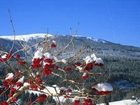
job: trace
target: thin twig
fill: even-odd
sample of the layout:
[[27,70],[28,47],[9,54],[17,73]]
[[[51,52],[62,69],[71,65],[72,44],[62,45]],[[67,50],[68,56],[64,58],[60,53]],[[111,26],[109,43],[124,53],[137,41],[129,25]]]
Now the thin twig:
[[13,20],[11,14],[10,9],[8,9],[9,19],[10,17],[10,22],[11,24],[14,37],[13,41],[12,46],[9,52],[11,53],[14,47],[15,43],[15,38],[16,34],[15,29],[13,22]]

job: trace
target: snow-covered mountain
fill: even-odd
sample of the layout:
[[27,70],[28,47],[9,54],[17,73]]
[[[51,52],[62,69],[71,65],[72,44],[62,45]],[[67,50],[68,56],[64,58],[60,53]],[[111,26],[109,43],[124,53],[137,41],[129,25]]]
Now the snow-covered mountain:
[[[5,36],[1,35],[0,38],[12,40],[17,40],[28,41],[30,39],[45,38],[46,37],[51,37],[55,36],[51,34],[40,33],[37,33],[33,34],[29,34],[17,35],[13,36],[15,35],[3,35]],[[99,39],[91,37],[84,37],[84,38],[92,40],[96,42],[100,42],[105,43],[108,41],[101,39]],[[79,37],[80,38],[84,36],[80,35],[71,35],[74,37]],[[65,36],[67,35],[62,35]]]
[[[96,53],[101,56],[121,57],[134,58],[140,59],[140,48],[131,46],[126,46],[110,42],[102,39],[98,39],[90,37],[85,37],[78,35],[72,35],[72,36],[68,35],[57,35],[57,36],[49,34],[42,33],[38,33],[36,34],[32,34],[20,35],[12,36],[14,35],[8,36],[10,35],[6,36],[7,35],[3,36],[1,34],[0,39],[0,45],[2,49],[8,51],[8,48],[10,48],[12,44],[12,40],[16,39],[15,43],[16,49],[21,47],[18,42],[21,41],[23,43],[28,43],[25,45],[29,45],[29,46],[33,45],[42,40],[46,37],[50,37],[55,39],[56,40],[59,47],[58,49],[60,49],[69,43],[73,36],[73,39],[73,43],[75,48],[71,48],[73,47],[72,43],[70,46],[66,51],[65,55],[70,55],[77,51],[82,47],[83,47],[84,51],[85,49],[87,54],[94,51]],[[4,48],[2,47],[5,46]]]
[[35,34],[29,34],[17,35],[13,36],[15,35],[4,35],[6,36],[1,35],[0,38],[12,40],[17,40],[28,41],[30,39],[45,38],[47,35],[47,37],[51,37],[54,35],[42,33],[37,33]]

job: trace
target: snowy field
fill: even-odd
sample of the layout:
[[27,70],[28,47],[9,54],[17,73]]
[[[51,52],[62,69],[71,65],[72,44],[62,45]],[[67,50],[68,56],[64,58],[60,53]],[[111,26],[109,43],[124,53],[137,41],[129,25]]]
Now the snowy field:
[[[112,102],[109,103],[109,105],[140,105],[140,101],[139,99],[139,104],[136,100],[132,100],[130,99],[128,100],[124,100]],[[104,104],[97,104],[100,105],[106,105]]]

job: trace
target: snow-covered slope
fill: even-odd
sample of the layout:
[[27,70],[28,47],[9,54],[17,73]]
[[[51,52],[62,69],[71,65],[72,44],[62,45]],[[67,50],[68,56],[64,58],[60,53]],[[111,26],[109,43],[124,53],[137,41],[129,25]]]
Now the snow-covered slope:
[[18,40],[28,41],[30,39],[35,38],[33,39],[40,38],[44,38],[45,36],[50,37],[54,36],[50,34],[41,33],[37,33],[35,34],[31,34],[19,35],[15,35],[17,36],[12,35],[0,36],[0,38],[8,39],[11,40],[15,40],[13,39]]

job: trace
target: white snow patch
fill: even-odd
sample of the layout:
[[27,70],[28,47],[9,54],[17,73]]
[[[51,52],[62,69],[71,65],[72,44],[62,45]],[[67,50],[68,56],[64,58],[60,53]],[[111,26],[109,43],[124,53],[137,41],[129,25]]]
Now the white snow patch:
[[113,91],[113,86],[112,88],[111,84],[107,83],[98,83],[98,84],[92,87],[93,88],[94,88],[99,91]]
[[92,63],[94,60],[95,62],[97,58],[95,54],[94,53],[89,56],[86,56],[86,58],[84,58],[84,61],[87,63],[85,64]]
[[38,58],[41,59],[43,55],[42,50],[43,52],[43,48],[38,48],[38,49],[34,54],[33,60],[34,58]]
[[104,64],[103,60],[100,58],[96,58],[96,59],[95,63],[98,64]]
[[12,73],[8,73],[6,76],[5,80],[12,79],[14,76],[14,74]]
[[24,78],[26,77],[22,76],[17,82],[18,84],[18,82],[23,83],[24,82]]
[[31,94],[31,93],[39,95],[40,94],[44,94],[42,93],[49,94],[51,93],[53,95],[58,95],[56,94],[60,93],[60,88],[58,87],[54,87],[46,86],[45,89],[44,89],[40,91],[29,90],[25,91],[27,92]]
[[5,54],[0,57],[4,59],[5,59],[7,55],[8,54]]
[[94,38],[90,37],[85,37],[88,39],[92,40],[96,42],[99,42],[106,43],[106,41],[101,39]]

